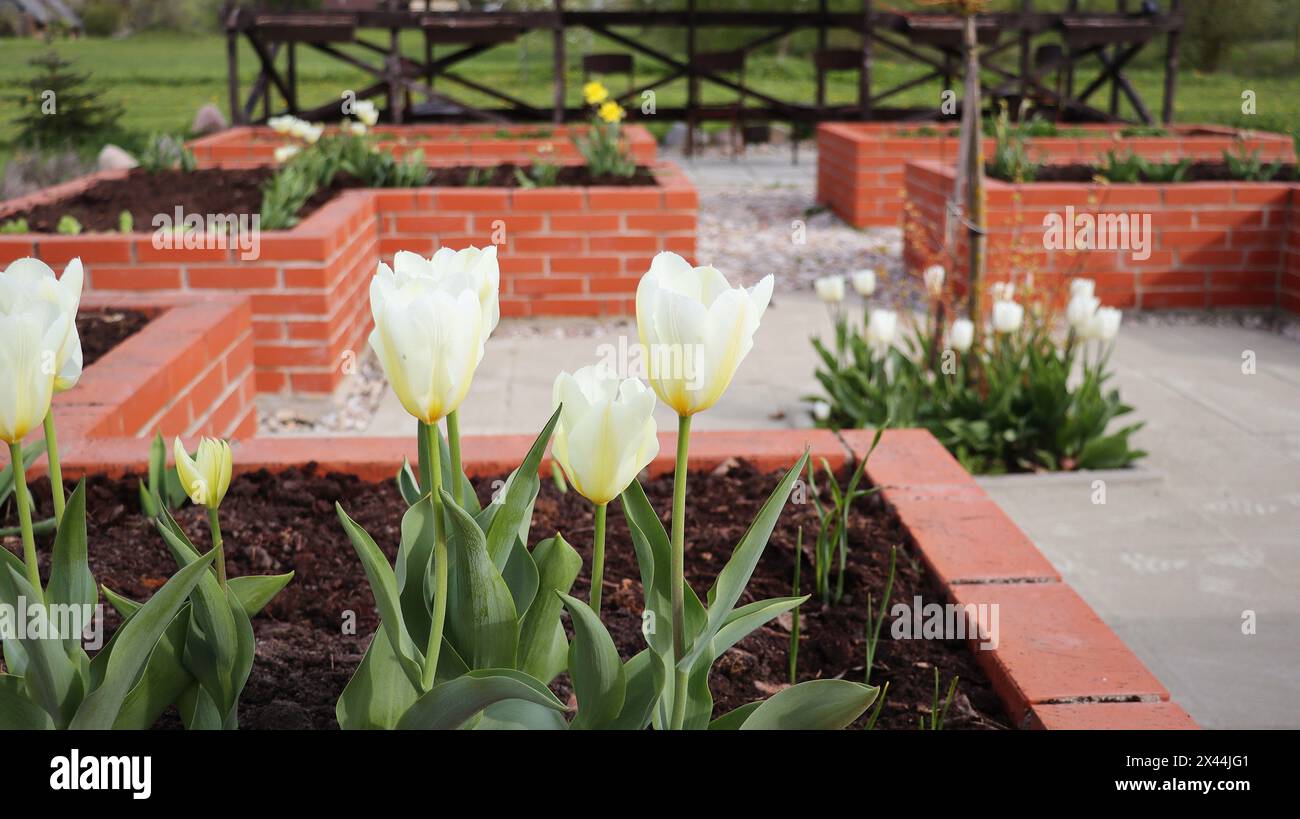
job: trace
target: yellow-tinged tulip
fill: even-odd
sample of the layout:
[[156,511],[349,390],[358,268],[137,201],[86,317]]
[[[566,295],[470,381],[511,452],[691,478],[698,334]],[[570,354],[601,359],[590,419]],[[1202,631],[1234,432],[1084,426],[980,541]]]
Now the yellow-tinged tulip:
[[731,287],[723,275],[711,266],[693,267],[676,253],[666,252],[658,254],[639,283],[636,300],[639,336],[645,351],[650,385],[659,398],[681,416],[689,416],[713,406],[727,389],[741,362],[753,346],[753,337],[772,295],[774,281],[770,273],[752,288]]
[[369,289],[375,327],[368,338],[396,395],[409,414],[423,422],[431,425],[458,408],[468,392],[475,371],[483,355],[485,341],[496,321],[497,282],[494,247],[481,252],[492,257],[491,269],[482,271],[487,285],[483,288],[476,278],[477,265],[451,265],[460,256],[453,251],[443,259],[449,263],[442,267],[415,254],[398,253],[395,261],[400,273],[381,263]]
[[8,314],[24,310],[29,305],[36,302],[51,304],[66,321],[62,327],[66,332],[57,347],[53,348],[54,386],[55,393],[68,390],[75,386],[82,372],[83,362],[82,349],[75,322],[83,287],[84,273],[80,258],[74,258],[65,268],[62,277],[57,277],[54,271],[42,261],[32,258],[21,258],[11,263],[0,275],[0,313]]
[[615,123],[620,121],[625,117],[626,113],[625,109],[616,102],[611,100],[603,103],[598,110],[598,115],[603,122],[610,123]]
[[233,465],[231,447],[225,440],[206,438],[201,439],[196,458],[191,458],[179,438],[174,439],[174,451],[177,473],[183,488],[194,503],[214,510],[219,507],[230,485]]
[[443,247],[436,251],[431,259],[426,259],[414,252],[398,251],[395,255],[392,271],[399,286],[414,278],[428,278],[440,289],[455,293],[466,288],[473,289],[480,304],[484,339],[488,338],[498,325],[500,315],[499,304],[499,286],[500,276],[496,245],[490,245],[482,249],[472,246],[459,250]]
[[597,105],[605,102],[608,98],[608,91],[600,82],[594,81],[586,83],[583,87],[583,92],[585,100],[588,105]]
[[28,302],[20,308],[11,312],[0,305],[0,440],[16,445],[33,429],[40,426],[49,410],[54,389],[56,368],[54,364],[57,352],[66,339],[69,320],[50,302]]
[[595,504],[604,504],[618,497],[658,453],[659,447],[653,413],[656,396],[637,379],[620,379],[601,366],[586,366],[572,374],[561,372],[553,384],[553,407],[564,406],[553,435],[552,454],[575,489]]

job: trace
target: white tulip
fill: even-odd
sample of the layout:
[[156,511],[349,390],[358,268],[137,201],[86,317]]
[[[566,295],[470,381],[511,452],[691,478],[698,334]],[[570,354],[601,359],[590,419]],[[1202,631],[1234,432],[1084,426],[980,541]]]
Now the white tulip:
[[1075,278],[1071,280],[1070,287],[1071,300],[1082,297],[1091,299],[1095,294],[1095,280],[1084,278]]
[[814,282],[814,289],[819,299],[828,304],[837,304],[843,302],[845,295],[845,281],[843,276],[836,275],[818,278]]
[[927,291],[932,298],[937,298],[941,295],[946,274],[945,269],[940,265],[932,265],[923,271],[923,278]]
[[974,335],[974,326],[972,320],[965,318],[959,318],[952,323],[949,333],[949,342],[952,348],[958,352],[965,353],[969,351],[973,343]]
[[368,127],[372,127],[377,123],[379,115],[378,109],[372,101],[365,100],[355,102],[352,106],[352,112],[354,116]]
[[295,117],[288,115],[283,115],[269,118],[266,123],[276,134],[286,135],[290,134],[295,122],[299,121]]
[[878,351],[882,351],[889,348],[893,344],[896,334],[898,317],[896,311],[878,308],[870,311],[866,328],[865,337],[869,346]]
[[429,260],[408,250],[395,253],[393,270],[399,284],[411,278],[429,278],[437,288],[453,292],[468,288],[474,291],[480,303],[484,341],[488,338],[498,325],[500,315],[499,302],[500,273],[496,245],[490,245],[482,249],[472,246],[459,250],[442,246]]
[[0,309],[0,440],[17,445],[30,432],[42,424],[49,410],[54,390],[56,370],[53,361],[67,338],[70,319],[59,311],[54,303],[46,301],[27,301],[21,305],[11,304],[15,309]]
[[1000,300],[993,303],[992,325],[995,331],[999,333],[1012,333],[1020,329],[1023,320],[1024,310],[1023,306],[1014,301],[1006,300]]
[[173,448],[178,478],[183,488],[194,503],[212,509],[218,509],[228,490],[231,481],[233,466],[231,447],[226,440],[203,437],[201,441],[195,458],[191,458],[179,438],[175,438]]
[[831,412],[831,407],[826,401],[814,401],[811,408],[813,417],[819,422],[823,422],[829,419]]
[[369,337],[369,344],[376,354],[395,394],[407,412],[422,422],[432,425],[459,407],[468,392],[475,371],[482,358],[487,334],[479,295],[469,276],[398,275],[387,265],[381,262],[370,286],[370,303],[375,326]]
[[274,159],[277,164],[281,164],[289,160],[300,152],[300,147],[295,145],[285,145],[276,148],[274,152]]
[[350,121],[345,125],[349,133],[355,136],[364,136],[368,131],[367,127],[364,123],[356,121]]
[[1096,310],[1088,324],[1086,337],[1106,342],[1114,340],[1119,332],[1122,316],[1120,310],[1112,307],[1103,307]]
[[996,282],[991,285],[990,292],[994,302],[1001,301],[1010,301],[1014,299],[1015,293],[1015,285],[1010,282]]
[[657,429],[653,416],[655,395],[635,378],[620,379],[605,368],[594,365],[581,368],[576,373],[560,372],[553,385],[553,407],[563,407],[552,440],[552,455],[576,490],[595,504],[604,504],[618,497],[659,452]]
[[636,304],[639,335],[648,363],[650,385],[660,399],[682,416],[692,415],[713,406],[722,396],[753,344],[753,337],[771,297],[775,279],[769,274],[751,289],[730,286],[724,276],[712,266],[693,267],[676,253],[664,252],[657,255],[638,285]]
[[1066,315],[1068,324],[1078,333],[1085,333],[1090,322],[1100,306],[1100,300],[1094,296],[1088,294],[1087,289],[1080,289],[1078,293],[1073,295],[1067,306]]
[[55,368],[54,392],[63,392],[75,386],[82,372],[83,353],[75,322],[83,287],[84,273],[80,258],[74,258],[65,268],[62,276],[58,277],[48,265],[34,258],[22,258],[11,263],[0,275],[0,314],[24,309],[24,305],[33,302],[45,302],[53,305],[66,320],[67,334],[55,352],[53,364]]
[[856,271],[852,276],[852,281],[853,287],[859,296],[868,297],[874,293],[877,283],[877,276],[875,271],[870,269]]

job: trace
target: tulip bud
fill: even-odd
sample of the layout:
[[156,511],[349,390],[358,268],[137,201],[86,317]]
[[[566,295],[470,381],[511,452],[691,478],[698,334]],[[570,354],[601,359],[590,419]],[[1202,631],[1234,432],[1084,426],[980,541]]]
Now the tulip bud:
[[1011,333],[1019,330],[1023,321],[1024,309],[1022,305],[1010,300],[999,300],[994,303],[992,321],[995,332],[1000,333]]
[[829,419],[831,412],[831,407],[826,401],[814,401],[811,408],[813,417],[819,422],[824,422]]
[[1097,309],[1089,321],[1085,335],[1089,338],[1107,342],[1114,340],[1118,333],[1123,315],[1118,309],[1111,307],[1102,307]]
[[[399,401],[414,418],[431,425],[458,408],[468,392],[475,371],[483,355],[485,341],[490,328],[484,324],[489,316],[495,325],[498,280],[487,271],[473,271],[460,264],[439,265],[411,253],[399,252],[395,260],[399,273],[381,262],[371,283],[370,298],[375,327],[368,339]],[[462,258],[452,250],[442,260],[454,262]],[[495,272],[495,251],[493,247],[491,271]]]
[[1084,298],[1092,298],[1095,294],[1095,282],[1093,279],[1081,278],[1075,278],[1071,280],[1070,287],[1071,299]]
[[870,296],[875,292],[877,281],[877,276],[875,271],[870,269],[856,271],[852,276],[852,283],[855,291],[861,296],[865,298]]
[[843,276],[835,275],[818,278],[814,282],[814,288],[817,295],[822,301],[828,304],[837,304],[843,301],[845,294],[845,282]]
[[931,297],[936,299],[941,296],[946,273],[944,268],[939,265],[933,265],[925,269],[923,274],[923,278],[927,291]]
[[[658,254],[638,285],[636,304],[639,336],[647,356],[650,385],[659,398],[681,416],[693,415],[714,405],[726,390],[741,362],[752,347],[754,335],[771,298],[774,280],[770,273],[752,288],[731,287],[723,275],[711,266],[693,267],[677,254],[666,252]],[[685,362],[691,362],[691,367],[677,366]]]
[[42,424],[49,410],[54,389],[56,372],[55,356],[67,338],[69,319],[50,302],[14,302],[5,300],[12,294],[0,287],[0,439],[10,444],[18,444],[29,432]]
[[229,443],[224,440],[205,438],[201,439],[196,458],[191,458],[178,437],[174,439],[174,453],[178,477],[183,488],[194,503],[214,510],[219,507],[229,487],[232,474],[232,455]]
[[25,305],[42,302],[52,305],[56,312],[66,320],[65,335],[53,351],[54,389],[56,393],[68,390],[75,386],[82,372],[83,353],[75,322],[83,287],[84,274],[80,258],[74,258],[65,268],[62,277],[57,277],[53,270],[42,261],[32,258],[22,258],[11,263],[0,276],[0,312],[19,311]]
[[865,335],[868,345],[878,351],[886,350],[892,345],[896,334],[897,322],[897,313],[891,310],[881,309],[873,309],[869,315]]
[[973,343],[974,335],[974,326],[971,320],[964,318],[959,318],[952,323],[949,333],[949,343],[953,349],[960,353],[965,353],[969,351]]
[[1066,315],[1068,324],[1078,333],[1086,333],[1089,324],[1100,305],[1099,299],[1088,294],[1086,289],[1081,288],[1077,294],[1073,296],[1067,306]]
[[604,504],[618,497],[659,452],[659,446],[653,414],[656,396],[639,381],[631,378],[621,380],[600,366],[586,366],[572,374],[561,372],[553,384],[553,407],[563,407],[552,438],[552,455],[576,490],[595,504]]

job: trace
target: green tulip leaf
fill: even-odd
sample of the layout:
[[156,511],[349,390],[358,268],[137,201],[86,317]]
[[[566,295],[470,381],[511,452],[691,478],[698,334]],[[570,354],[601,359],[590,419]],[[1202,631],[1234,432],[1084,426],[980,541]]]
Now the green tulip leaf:
[[[77,665],[65,651],[62,642],[44,639],[38,635],[20,639],[28,661],[23,678],[30,699],[44,709],[57,727],[66,727],[72,718],[85,693],[85,686]],[[23,574],[6,567],[11,585],[25,605],[16,607],[15,616],[20,620],[28,619],[27,608],[42,605],[40,593],[31,585]]]
[[[395,728],[402,715],[420,698],[419,686],[412,683],[393,651],[391,642],[385,633],[386,626],[382,622],[372,639],[360,664],[347,684],[336,705],[336,717],[341,728],[347,730]],[[442,654],[448,653],[448,647],[444,644]],[[440,653],[440,668],[443,659]]]
[[425,495],[409,506],[401,520],[401,539],[395,567],[401,610],[406,631],[415,645],[426,646],[432,617],[425,598],[424,578],[428,575],[436,536],[434,508],[431,497]]
[[757,706],[739,728],[746,730],[836,730],[847,727],[870,707],[878,695],[879,688],[841,679],[821,679],[803,682],[782,690]]
[[294,571],[278,575],[254,575],[231,578],[228,581],[228,587],[236,596],[247,618],[255,617],[294,577]]
[[763,702],[761,699],[738,707],[709,723],[708,730],[738,730],[744,723]]
[[518,619],[510,590],[500,572],[490,559],[484,534],[469,514],[454,503],[446,490],[442,490],[443,510],[447,517],[448,547],[451,553],[450,566],[455,573],[454,582],[449,582],[447,626],[459,654],[467,660],[471,668],[510,668],[515,666],[519,633]]
[[623,709],[626,693],[626,677],[614,642],[598,617],[587,604],[557,590],[556,595],[562,599],[571,616],[575,634],[569,653],[569,671],[578,705],[578,713],[571,726],[576,729],[599,729],[608,727],[616,721]]
[[7,674],[0,674],[0,730],[48,730],[56,727],[46,710],[32,702],[26,697],[26,688],[23,678]]
[[539,590],[521,621],[518,654],[518,665],[520,669],[544,682],[550,682],[567,667],[568,642],[559,618],[564,604],[555,592],[568,593],[581,569],[582,557],[558,534],[553,538],[542,541],[533,550],[532,557],[537,567],[539,577],[538,586]]
[[708,594],[708,619],[701,639],[697,639],[679,665],[681,669],[690,669],[709,646],[730,615],[735,604],[743,593],[764,550],[796,480],[802,472],[809,457],[806,450],[799,460],[786,474],[767,500],[716,579]]
[[566,710],[561,702],[539,681],[521,672],[506,668],[477,670],[440,684],[424,695],[404,714],[397,727],[406,730],[447,730],[459,728],[484,709],[496,703],[514,699],[522,700],[560,712]]
[[75,729],[107,729],[112,727],[130,690],[162,635],[211,565],[215,553],[211,552],[176,572],[119,630],[102,683],[85,698],[69,726]]
[[487,532],[487,549],[491,559],[499,571],[504,569],[514,542],[526,517],[531,517],[530,513],[540,486],[539,472],[540,464],[559,418],[561,409],[557,408],[531,447],[520,466],[513,473],[504,496]]
[[396,577],[383,554],[371,537],[346,514],[340,505],[336,504],[336,511],[362,563],[382,621],[387,626],[383,630],[391,645],[395,657],[412,684],[419,689],[422,681],[423,654],[415,647],[405,627]]
[[189,628],[189,609],[182,609],[164,632],[150,656],[143,673],[127,695],[113,725],[114,729],[145,730],[153,726],[169,705],[176,703],[183,693],[196,682],[194,676],[183,666],[182,657],[184,644]]

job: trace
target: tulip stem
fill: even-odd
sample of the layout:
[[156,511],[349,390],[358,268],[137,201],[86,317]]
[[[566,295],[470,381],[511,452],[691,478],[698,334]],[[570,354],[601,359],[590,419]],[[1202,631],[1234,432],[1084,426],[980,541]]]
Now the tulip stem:
[[430,465],[432,502],[433,506],[435,537],[433,557],[434,583],[432,619],[426,648],[422,682],[425,691],[431,690],[434,684],[446,619],[448,580],[448,549],[442,520],[443,514],[441,495],[442,485],[438,430],[431,425],[427,425],[426,438],[428,445],[427,459]]
[[37,559],[28,488],[25,476],[25,468],[21,442],[9,444],[14,479],[16,502],[18,509],[25,565],[28,579],[37,594],[42,595],[42,588]]
[[207,511],[213,549],[217,552],[214,561],[220,588],[225,592],[227,585],[227,577],[224,556],[224,547],[217,509],[209,507]]
[[[682,414],[679,418],[676,461],[673,488],[673,507],[671,524],[670,573],[673,641],[675,661],[679,663],[686,654],[684,612],[684,532],[688,450],[691,416]],[[687,690],[688,672],[676,667],[671,729],[681,729],[684,724]]]
[[451,474],[449,478],[453,485],[450,493],[457,504],[463,506],[461,479],[462,472],[461,447],[460,435],[457,411],[451,411],[446,418],[448,443],[449,442]]
[[65,497],[52,408],[46,415],[43,422],[48,464],[48,469],[51,486],[56,527],[62,523],[65,506]]
[[589,598],[591,608],[599,618],[600,613],[604,570],[605,554],[606,516],[607,507],[606,503],[595,504],[594,519],[594,532],[591,586]]

